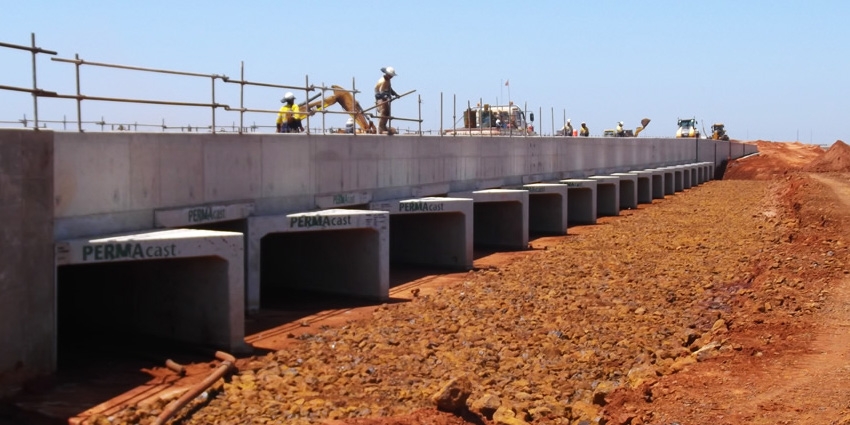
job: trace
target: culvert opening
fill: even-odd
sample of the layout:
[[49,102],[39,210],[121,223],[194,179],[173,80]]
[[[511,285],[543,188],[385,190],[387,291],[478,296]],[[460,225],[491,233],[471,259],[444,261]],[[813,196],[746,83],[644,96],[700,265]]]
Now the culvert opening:
[[260,307],[266,309],[299,309],[307,302],[317,302],[324,300],[334,305],[344,302],[356,304],[357,300],[376,299],[380,293],[381,272],[380,265],[379,233],[373,229],[365,228],[352,229],[271,233],[260,239]]
[[189,258],[65,265],[57,267],[57,365],[60,371],[85,367],[100,362],[143,360],[161,364],[168,358],[178,361],[194,359],[204,353],[205,358],[224,344],[222,335],[228,328],[227,313],[220,302],[210,302],[227,298],[228,286],[228,263],[217,257]]
[[474,207],[474,247],[480,248],[526,249],[520,241],[524,240],[522,215],[523,217],[523,203],[514,201],[506,201],[502,202],[475,202]]

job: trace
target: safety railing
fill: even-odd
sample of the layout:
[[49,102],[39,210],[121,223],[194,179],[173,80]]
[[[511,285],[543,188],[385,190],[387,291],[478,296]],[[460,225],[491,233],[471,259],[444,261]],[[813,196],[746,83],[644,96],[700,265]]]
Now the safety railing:
[[[38,112],[38,99],[42,97],[73,100],[76,102],[76,121],[77,131],[84,131],[83,124],[100,126],[102,131],[108,127],[112,131],[135,131],[141,128],[179,129],[182,131],[237,132],[241,134],[247,131],[254,132],[261,128],[268,127],[255,124],[246,127],[244,120],[246,113],[279,114],[279,110],[252,108],[245,105],[244,98],[244,88],[250,86],[303,91],[308,103],[320,95],[324,99],[326,93],[338,88],[310,85],[309,76],[305,76],[305,84],[301,86],[248,81],[244,77],[244,62],[241,66],[241,75],[239,81],[222,74],[209,74],[106,63],[83,60],[76,54],[74,59],[50,58],[54,62],[74,64],[76,94],[64,94],[40,89],[37,85],[36,55],[41,53],[54,55],[58,53],[37,47],[35,41],[35,34],[32,34],[32,46],[24,46],[0,42],[0,47],[31,51],[33,84],[33,88],[0,85],[0,89],[32,93],[34,114],[33,125],[36,130],[46,123],[61,124],[67,129],[68,120],[40,120]],[[117,69],[210,79],[210,102],[192,102],[169,100],[98,96],[86,94],[82,89],[81,76],[83,66]],[[116,122],[108,123],[101,117],[101,121],[83,120],[82,101],[115,102],[137,104],[162,105],[210,109],[211,126],[170,126],[165,124],[165,120],[160,124],[140,124],[136,122]],[[218,79],[225,84],[239,84],[239,108],[218,101],[216,95],[216,83]],[[322,120],[321,133],[327,133],[325,114],[343,114],[350,115],[350,111],[333,111],[326,108],[319,108],[306,116],[306,134],[312,133],[311,118],[317,113],[321,113]],[[219,126],[216,111],[239,112],[239,125]],[[389,117],[390,126],[393,119],[419,123],[419,134],[423,134],[421,127],[422,120],[420,106],[418,119],[393,116]],[[0,123],[16,123],[28,127],[29,121],[25,114],[23,119],[16,121],[0,121]],[[352,89],[341,89],[355,96],[360,92],[355,89],[355,80],[352,78]],[[367,117],[376,118],[367,112],[375,107],[362,110]],[[319,92],[316,96],[310,98],[310,92]]]
[[[47,124],[61,125],[63,130],[67,130],[70,123],[75,123],[77,131],[84,132],[84,125],[98,127],[103,131],[135,131],[157,129],[164,131],[199,132],[253,133],[275,128],[273,118],[268,120],[269,124],[245,123],[247,114],[276,115],[281,111],[247,106],[245,100],[245,88],[250,86],[280,90],[302,91],[305,105],[320,97],[324,100],[328,94],[341,88],[311,84],[309,76],[305,76],[304,85],[294,85],[249,81],[244,78],[244,62],[240,67],[240,79],[233,79],[223,74],[210,74],[140,67],[83,60],[76,54],[73,59],[52,57],[51,61],[75,65],[75,94],[65,94],[38,88],[36,58],[40,54],[57,55],[57,53],[36,46],[35,34],[31,34],[31,46],[0,43],[0,48],[6,48],[27,51],[32,55],[32,87],[23,87],[0,84],[0,91],[14,91],[30,93],[33,99],[33,120],[28,119],[25,113],[22,119],[14,121],[0,121],[0,124],[18,124],[28,127],[31,123],[36,130]],[[83,67],[95,67],[208,79],[210,86],[209,101],[197,102],[122,97],[96,96],[84,93],[81,82],[81,75]],[[168,125],[164,119],[158,124],[124,120],[106,120],[102,115],[99,120],[83,119],[83,101],[109,102],[203,108],[210,109],[210,123],[201,125]],[[440,92],[439,109],[439,130],[422,131],[422,97],[417,95],[417,118],[390,116],[388,125],[392,126],[393,120],[418,124],[418,129],[397,129],[401,132],[417,134],[459,135],[457,123],[463,118],[458,113],[458,103],[455,97],[452,101],[452,124],[447,128],[443,124],[444,110],[443,94]],[[76,120],[72,121],[63,116],[62,120],[44,120],[39,115],[39,98],[74,100],[76,104]],[[326,107],[315,108],[306,118],[305,133],[342,133],[342,127],[328,127],[326,120],[327,114],[353,115],[349,110],[332,110]],[[239,100],[237,106],[220,101],[217,92],[217,83],[228,85],[237,84]],[[544,136],[543,109],[538,107],[537,115],[540,119],[537,123],[537,133],[527,127],[499,134],[527,136],[531,135]],[[560,123],[556,129],[555,108],[550,111],[551,124],[546,126],[554,136],[562,129]],[[350,93],[356,105],[358,95],[363,95],[352,77],[351,88],[340,89]],[[229,119],[222,120],[217,112],[238,113],[238,123]],[[360,111],[369,119],[380,119],[372,112],[377,106],[370,106]],[[525,104],[521,110],[526,117],[534,114]],[[395,101],[415,92],[411,91],[392,99]],[[566,109],[562,122],[566,123]],[[316,124],[317,114],[321,125]],[[371,93],[365,96],[371,100]],[[479,105],[484,103],[479,98]],[[230,122],[224,125],[221,121]]]
[[42,49],[36,46],[35,36],[34,32],[31,36],[31,46],[24,46],[6,43],[0,43],[0,47],[29,51],[32,57],[32,88],[28,88],[0,85],[0,89],[5,90],[25,92],[32,94],[33,98],[34,122],[36,128],[38,128],[39,121],[38,106],[38,98],[41,96],[56,96],[56,92],[50,92],[39,89],[37,82],[37,62],[36,58],[38,54],[43,54],[56,55],[57,52]]

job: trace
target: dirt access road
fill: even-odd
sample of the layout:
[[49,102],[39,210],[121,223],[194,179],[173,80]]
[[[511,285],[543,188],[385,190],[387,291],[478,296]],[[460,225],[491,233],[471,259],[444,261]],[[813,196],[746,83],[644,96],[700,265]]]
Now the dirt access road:
[[[794,143],[757,142],[761,155],[730,163],[725,177],[599,221],[598,225],[571,227],[567,236],[533,239],[531,251],[481,256],[475,272],[415,277],[391,290],[395,302],[383,306],[346,307],[317,311],[293,321],[272,312],[248,325],[262,329],[248,339],[270,353],[238,360],[239,370],[175,417],[172,423],[413,424],[457,425],[466,423],[520,425],[525,423],[590,424],[850,424],[850,343],[845,337],[850,326],[850,212],[850,149],[839,141],[828,150]],[[150,423],[163,407],[217,364],[198,362],[184,379],[161,367],[147,367],[148,382],[81,413],[76,419],[92,423]],[[62,386],[51,389],[54,404],[63,398]],[[27,406],[27,397],[20,397],[17,405]]]

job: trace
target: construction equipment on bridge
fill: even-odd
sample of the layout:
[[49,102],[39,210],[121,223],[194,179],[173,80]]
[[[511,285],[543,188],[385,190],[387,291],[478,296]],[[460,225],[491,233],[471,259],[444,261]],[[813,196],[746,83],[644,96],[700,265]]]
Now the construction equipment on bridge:
[[[535,135],[533,128],[526,120],[525,112],[518,106],[511,102],[509,105],[493,106],[486,104],[469,108],[463,112],[463,127],[443,130],[445,135],[463,135],[467,136],[474,135]],[[532,112],[529,117],[530,121],[534,121]]]
[[715,140],[719,140],[728,141],[729,137],[725,130],[725,125],[722,123],[716,123],[711,126],[712,132],[711,139]]
[[650,118],[645,118],[641,120],[641,126],[638,126],[634,131],[630,129],[624,129],[622,120],[618,125],[616,129],[607,129],[603,131],[603,137],[636,137],[644,130],[651,120]]
[[678,129],[676,133],[676,138],[700,138],[700,133],[697,127],[697,122],[696,118],[684,119],[679,118],[678,121]]
[[328,96],[321,100],[310,102],[307,106],[308,113],[312,114],[327,108],[335,104],[339,104],[351,117],[360,126],[360,132],[372,134],[376,134],[376,127],[359,103],[354,98],[351,92],[338,85],[332,85],[333,95]]

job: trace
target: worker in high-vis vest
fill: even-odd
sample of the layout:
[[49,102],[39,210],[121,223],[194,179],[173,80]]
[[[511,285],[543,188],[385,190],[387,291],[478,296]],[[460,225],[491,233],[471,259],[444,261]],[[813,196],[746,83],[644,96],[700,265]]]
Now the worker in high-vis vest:
[[393,67],[389,66],[381,69],[383,75],[378,81],[375,87],[375,96],[378,115],[379,115],[378,134],[391,134],[392,130],[387,127],[387,124],[391,115],[391,104],[392,98],[399,95],[392,89],[391,83],[391,79],[397,75]]
[[295,99],[295,95],[291,92],[287,92],[281,101],[284,105],[280,108],[276,122],[276,129],[278,133],[292,133],[304,131],[302,120],[306,118],[306,114],[300,112],[300,109],[298,105],[294,103]]
[[587,127],[585,122],[583,122],[581,123],[580,132],[580,136],[587,137],[589,136],[589,128]]

